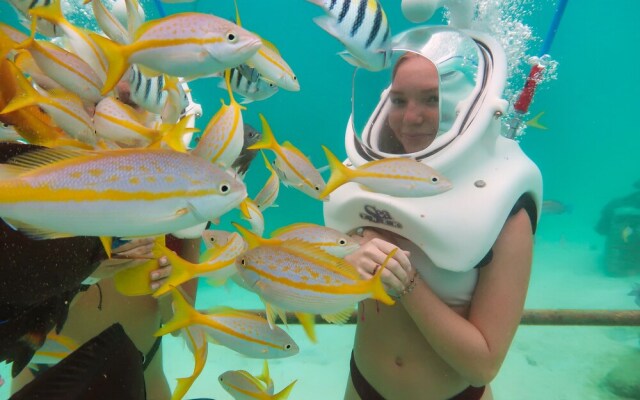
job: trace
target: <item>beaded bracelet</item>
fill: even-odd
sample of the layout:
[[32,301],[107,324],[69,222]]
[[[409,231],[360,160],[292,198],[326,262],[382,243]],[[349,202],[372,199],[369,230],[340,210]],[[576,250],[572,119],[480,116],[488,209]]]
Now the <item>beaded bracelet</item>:
[[415,287],[417,282],[418,273],[416,270],[413,276],[410,280],[410,283],[403,290],[398,296],[390,296],[396,300],[398,300],[402,297],[412,292]]

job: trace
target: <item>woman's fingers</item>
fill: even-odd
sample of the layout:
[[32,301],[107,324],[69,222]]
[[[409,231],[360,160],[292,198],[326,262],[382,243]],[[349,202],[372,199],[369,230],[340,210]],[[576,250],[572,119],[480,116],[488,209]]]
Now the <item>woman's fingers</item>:
[[150,272],[150,289],[155,290],[161,286],[171,274],[172,270],[172,267],[168,260],[164,255],[158,259],[158,266],[159,268]]

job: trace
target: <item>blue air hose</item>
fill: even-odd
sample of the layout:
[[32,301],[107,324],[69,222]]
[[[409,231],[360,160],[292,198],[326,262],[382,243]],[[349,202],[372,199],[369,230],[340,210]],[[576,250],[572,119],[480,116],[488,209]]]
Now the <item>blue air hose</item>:
[[157,10],[161,18],[166,16],[166,13],[162,4],[160,0],[153,0]]

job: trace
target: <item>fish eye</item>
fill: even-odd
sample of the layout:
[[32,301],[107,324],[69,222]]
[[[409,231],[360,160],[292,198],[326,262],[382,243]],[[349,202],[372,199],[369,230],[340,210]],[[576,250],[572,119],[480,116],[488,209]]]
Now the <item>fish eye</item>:
[[246,265],[246,260],[244,258],[240,260],[241,264],[242,265],[244,265],[242,266]]
[[219,191],[223,194],[227,194],[230,190],[230,186],[226,183],[222,183],[219,187]]
[[317,191],[320,191],[320,188],[317,186],[316,185],[314,189]]
[[434,176],[431,178],[431,182],[434,183],[438,183],[439,180],[438,177]]
[[229,42],[234,43],[237,41],[237,36],[234,32],[230,31],[231,32],[227,32],[226,37]]
[[286,344],[285,347],[286,351],[287,350],[291,349],[291,345],[290,344]]
[[215,238],[211,237],[210,240],[210,241],[215,243]]
[[297,76],[294,75],[293,78],[294,81],[297,81]]
[[6,123],[2,123],[2,127],[5,128],[7,128],[11,125],[7,123]]
[[342,245],[346,245],[347,243],[348,242],[344,239],[339,239],[338,244],[342,246]]

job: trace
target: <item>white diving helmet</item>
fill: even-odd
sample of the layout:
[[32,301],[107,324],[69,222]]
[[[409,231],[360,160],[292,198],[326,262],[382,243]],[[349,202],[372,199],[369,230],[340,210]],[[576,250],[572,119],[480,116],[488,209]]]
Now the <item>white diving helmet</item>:
[[390,231],[412,242],[426,254],[436,266],[453,271],[468,271],[478,264],[491,249],[512,208],[521,197],[527,198],[534,225],[539,217],[542,194],[542,181],[539,169],[522,151],[518,143],[501,135],[501,117],[506,111],[509,103],[501,97],[507,76],[505,52],[494,39],[483,33],[442,26],[422,26],[404,32],[394,37],[391,67],[403,54],[410,52],[426,58],[436,66],[438,78],[439,118],[435,139],[424,148],[406,154],[402,146],[393,145],[394,137],[388,118],[392,104],[391,68],[374,73],[358,68],[354,74],[353,109],[347,126],[345,142],[348,159],[344,164],[353,168],[374,160],[392,157],[411,157],[434,168],[452,182],[453,189],[433,196],[400,198],[370,191],[355,183],[348,183],[331,193],[329,201],[324,203],[325,225],[348,233],[362,227],[373,227]]

